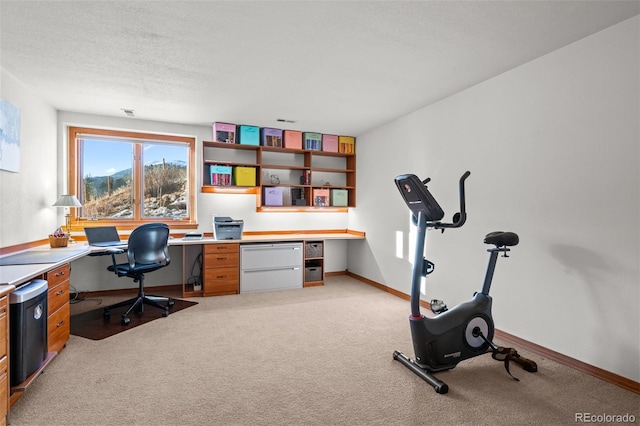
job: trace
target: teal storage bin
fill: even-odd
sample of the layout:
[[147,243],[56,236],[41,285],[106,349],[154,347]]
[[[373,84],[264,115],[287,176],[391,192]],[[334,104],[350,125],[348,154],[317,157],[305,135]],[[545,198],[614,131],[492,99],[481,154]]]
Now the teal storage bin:
[[256,126],[240,125],[239,128],[239,140],[238,138],[240,144],[249,145],[253,145],[257,146],[260,145],[260,129]]

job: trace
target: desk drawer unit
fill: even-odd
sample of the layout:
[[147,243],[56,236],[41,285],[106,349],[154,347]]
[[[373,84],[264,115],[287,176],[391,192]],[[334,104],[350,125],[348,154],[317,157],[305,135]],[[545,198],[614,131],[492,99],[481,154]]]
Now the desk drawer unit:
[[45,278],[48,282],[48,316],[47,335],[48,341],[47,348],[48,352],[59,352],[65,347],[70,335],[70,309],[69,305],[70,271],[70,265],[66,264],[47,272]]
[[203,291],[204,296],[213,296],[234,294],[238,294],[239,282],[239,243],[218,243],[204,245]]
[[303,260],[302,243],[284,243],[280,244],[251,244],[242,246],[240,258],[240,293],[296,288],[301,288],[303,279]]
[[69,326],[70,318],[70,306],[69,302],[48,317],[48,352],[60,352],[64,347],[69,339],[70,324]]

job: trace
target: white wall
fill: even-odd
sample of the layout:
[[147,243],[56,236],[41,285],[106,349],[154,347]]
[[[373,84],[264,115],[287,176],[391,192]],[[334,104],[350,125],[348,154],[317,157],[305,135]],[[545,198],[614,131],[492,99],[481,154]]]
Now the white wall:
[[0,247],[12,246],[30,241],[43,240],[59,226],[64,223],[64,212],[62,208],[52,207],[62,189],[57,182],[56,110],[39,98],[36,94],[3,68],[0,68],[0,97],[20,109],[20,170],[16,173],[0,170]]
[[[635,17],[358,137],[358,207],[349,214],[349,227],[367,232],[367,241],[348,243],[349,270],[409,294],[411,267],[406,236],[410,229],[409,211],[392,182],[396,174],[411,173],[434,180],[428,185],[450,218],[457,208],[457,180],[466,169],[472,171],[467,186],[468,221],[464,228],[428,233],[427,257],[436,263],[435,273],[429,276],[425,299],[443,298],[450,307],[471,297],[481,286],[487,254],[482,239],[489,230],[512,230],[522,237],[509,259],[499,259],[493,285],[494,313],[497,328],[553,350],[636,381],[640,380],[639,258],[640,216],[639,177],[640,17]],[[395,257],[397,231],[405,235],[403,258]]]

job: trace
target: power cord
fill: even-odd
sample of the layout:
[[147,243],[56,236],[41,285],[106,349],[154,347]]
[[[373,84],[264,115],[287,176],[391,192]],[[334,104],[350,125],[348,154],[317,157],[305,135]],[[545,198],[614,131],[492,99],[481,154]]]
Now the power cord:
[[[192,286],[193,286],[194,291],[198,291],[202,289],[202,252],[195,259],[191,269],[191,276],[187,279],[186,284]],[[194,272],[197,265],[198,269],[198,272],[197,276]]]
[[98,305],[102,304],[102,299],[100,298],[87,298],[86,296],[87,292],[79,292],[74,286],[70,285],[70,304],[76,304],[85,301],[90,301],[88,300],[94,301]]
[[84,295],[81,295],[74,286],[70,284],[69,286],[70,290],[70,296],[69,294],[70,299],[70,303],[77,303],[83,300],[84,300]]

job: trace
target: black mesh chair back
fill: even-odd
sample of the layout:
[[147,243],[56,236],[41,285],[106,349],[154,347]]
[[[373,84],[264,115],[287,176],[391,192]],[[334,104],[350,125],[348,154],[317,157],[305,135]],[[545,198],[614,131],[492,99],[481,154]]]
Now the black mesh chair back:
[[129,236],[127,253],[129,270],[133,272],[137,271],[148,272],[166,266],[170,263],[170,257],[168,251],[169,228],[166,224],[160,223],[152,223],[138,226]]

